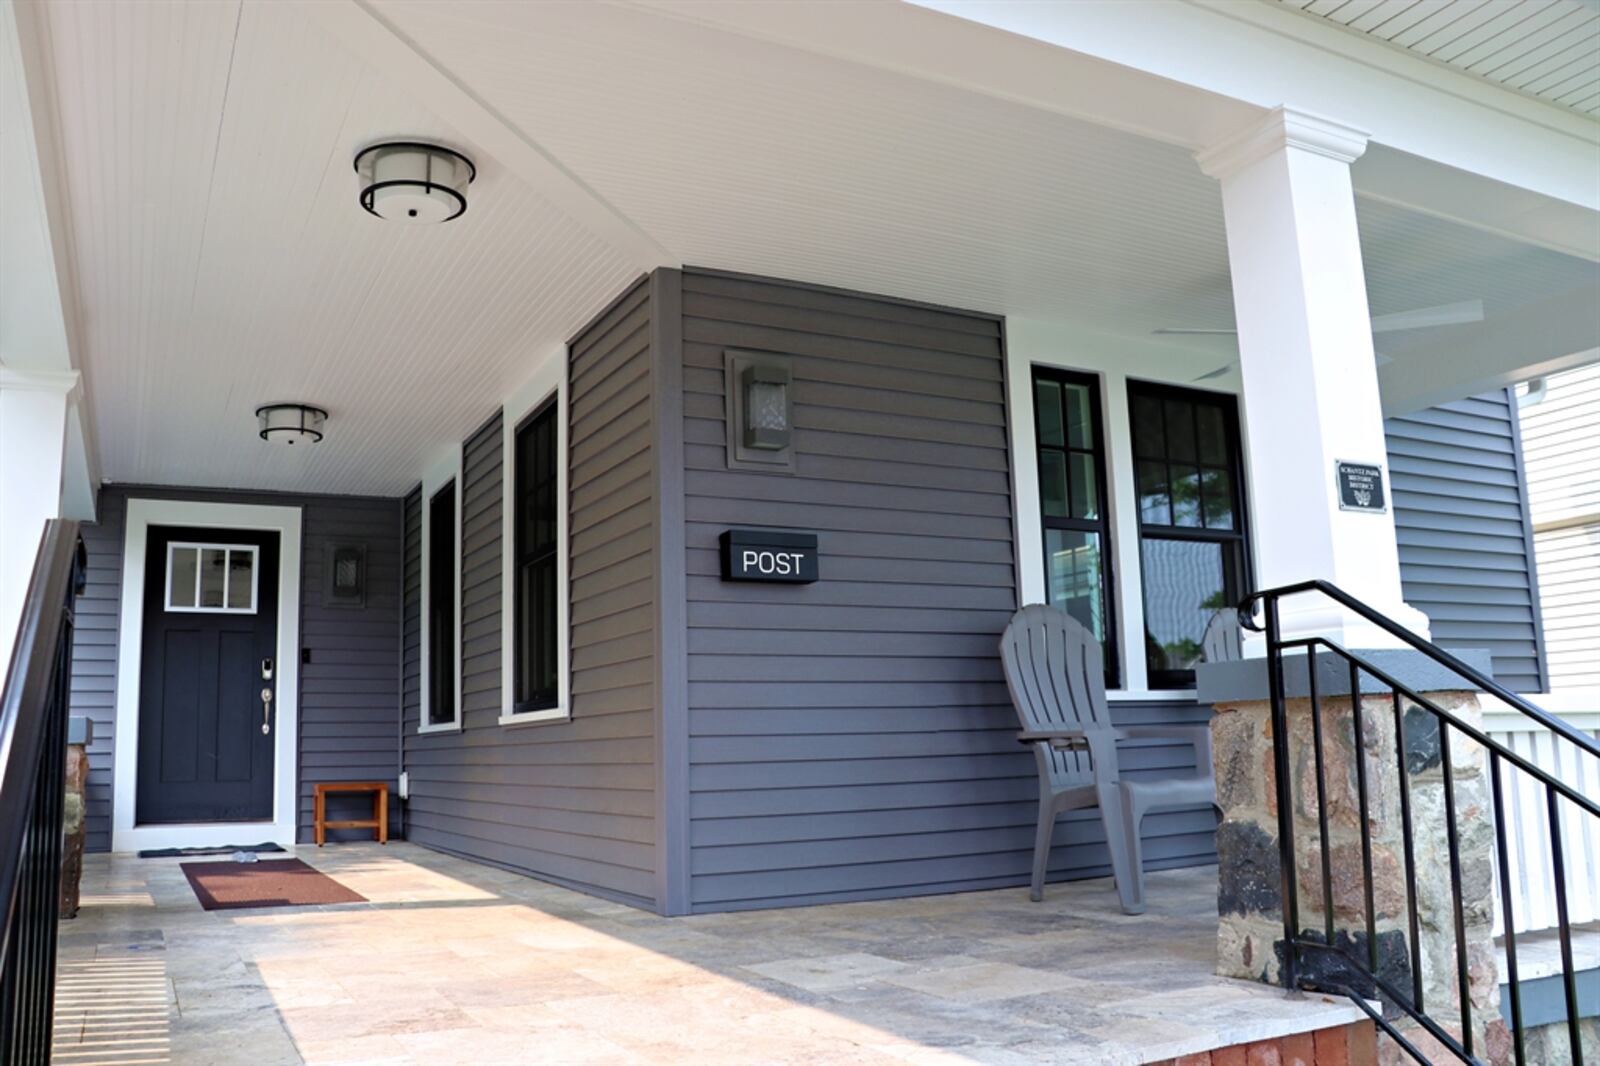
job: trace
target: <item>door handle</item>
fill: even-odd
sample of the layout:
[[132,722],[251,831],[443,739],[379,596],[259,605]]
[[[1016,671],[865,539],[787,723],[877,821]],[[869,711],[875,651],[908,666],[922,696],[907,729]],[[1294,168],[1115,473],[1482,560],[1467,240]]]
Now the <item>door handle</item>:
[[260,694],[263,710],[263,717],[261,727],[262,735],[269,735],[271,730],[270,721],[270,708],[273,697],[272,689],[268,687],[263,687]]

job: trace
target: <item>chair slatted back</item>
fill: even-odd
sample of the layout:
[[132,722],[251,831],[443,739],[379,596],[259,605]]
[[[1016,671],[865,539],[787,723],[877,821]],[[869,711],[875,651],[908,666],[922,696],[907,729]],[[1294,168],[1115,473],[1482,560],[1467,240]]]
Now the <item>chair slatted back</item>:
[[1231,608],[1226,608],[1214,614],[1203,633],[1202,646],[1204,661],[1212,663],[1239,661],[1242,657],[1242,630],[1237,611]]
[[[1099,640],[1059,608],[1034,603],[1018,610],[1002,635],[1000,645],[1003,666],[1014,707],[1024,730],[1077,729],[1087,732],[1112,729],[1104,682],[1103,653]],[[1050,750],[1050,775],[1059,787],[1093,784],[1092,764],[1087,750]]]

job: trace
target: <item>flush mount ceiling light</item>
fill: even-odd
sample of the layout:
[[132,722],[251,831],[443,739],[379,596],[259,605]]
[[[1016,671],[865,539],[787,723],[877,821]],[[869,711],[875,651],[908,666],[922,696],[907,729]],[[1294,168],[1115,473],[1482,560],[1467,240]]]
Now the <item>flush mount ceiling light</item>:
[[355,157],[354,166],[361,183],[359,202],[366,211],[380,218],[409,223],[434,223],[448,221],[460,216],[467,209],[466,190],[476,175],[474,163],[451,149],[419,142],[386,142],[363,149]]
[[310,405],[294,403],[264,405],[256,409],[261,440],[280,441],[291,445],[302,442],[314,443],[323,439],[323,430],[327,417],[327,411]]

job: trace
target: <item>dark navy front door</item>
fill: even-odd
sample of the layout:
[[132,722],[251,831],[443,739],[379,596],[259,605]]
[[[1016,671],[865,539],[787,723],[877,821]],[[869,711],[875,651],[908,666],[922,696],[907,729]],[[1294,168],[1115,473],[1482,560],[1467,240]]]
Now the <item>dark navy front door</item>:
[[147,538],[136,807],[138,824],[271,821],[272,811],[278,663],[276,656],[279,537],[274,532],[151,526]]

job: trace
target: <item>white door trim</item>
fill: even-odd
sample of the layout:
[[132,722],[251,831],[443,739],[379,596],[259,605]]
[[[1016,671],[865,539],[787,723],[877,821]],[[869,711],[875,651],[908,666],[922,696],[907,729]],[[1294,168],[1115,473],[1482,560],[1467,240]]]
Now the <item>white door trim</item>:
[[[297,741],[301,547],[302,514],[299,507],[139,498],[129,498],[123,550],[114,729],[113,850],[120,852],[153,848],[221,846],[271,841],[286,847],[295,844],[298,776]],[[136,826],[135,808],[147,534],[150,525],[188,526],[276,531],[280,536],[274,751],[273,816],[270,822],[240,822]]]

